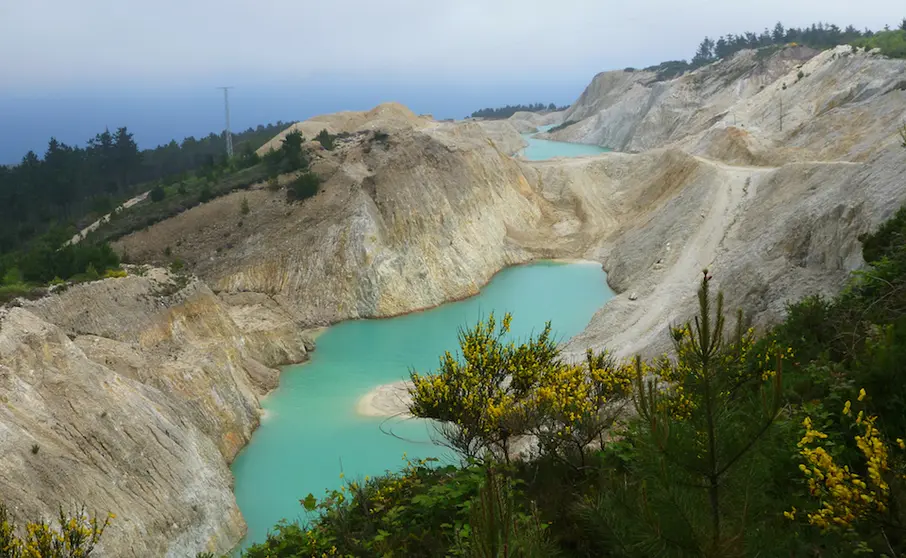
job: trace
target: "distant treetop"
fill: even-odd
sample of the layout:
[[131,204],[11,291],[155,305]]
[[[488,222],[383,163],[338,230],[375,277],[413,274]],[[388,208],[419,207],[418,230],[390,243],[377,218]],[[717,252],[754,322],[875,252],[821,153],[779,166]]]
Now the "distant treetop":
[[666,80],[732,55],[744,49],[759,49],[767,47],[795,44],[822,50],[845,44],[874,48],[881,48],[883,54],[893,57],[906,57],[906,18],[900,24],[898,31],[890,31],[888,27],[877,33],[867,29],[861,31],[852,25],[842,28],[836,25],[819,22],[803,28],[786,28],[780,21],[771,29],[766,28],[760,33],[748,31],[739,35],[728,34],[715,40],[707,36],[701,43],[691,61],[682,60],[665,62],[644,69],[658,73],[658,80]]
[[527,105],[506,105],[505,107],[493,108],[486,108],[473,112],[470,117],[473,118],[496,119],[505,119],[510,117],[517,112],[553,112],[567,109],[569,106],[558,107],[553,103],[546,105],[542,103],[536,103]]

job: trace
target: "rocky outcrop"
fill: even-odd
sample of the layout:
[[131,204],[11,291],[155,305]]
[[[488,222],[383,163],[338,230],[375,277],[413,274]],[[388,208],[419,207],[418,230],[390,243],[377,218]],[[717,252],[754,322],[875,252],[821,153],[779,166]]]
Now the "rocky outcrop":
[[[0,311],[0,495],[18,518],[53,517],[57,504],[74,507],[83,503],[91,510],[117,514],[103,541],[104,556],[192,556],[202,549],[225,553],[241,536],[246,528],[231,491],[232,476],[227,465],[248,441],[259,420],[259,397],[276,385],[278,372],[272,366],[305,359],[307,342],[300,327],[289,327],[285,314],[259,298],[222,301],[200,282],[153,269],[137,275],[73,286],[66,291]],[[256,323],[247,318],[253,308]],[[283,315],[284,322],[268,318]]]
[[[664,145],[697,158],[699,171],[687,177],[668,203],[650,206],[644,216],[602,244],[597,256],[608,270],[611,283],[619,292],[631,288],[639,300],[633,303],[624,292],[599,311],[585,332],[569,344],[568,352],[578,357],[586,346],[609,347],[623,356],[638,351],[654,353],[667,347],[666,327],[694,314],[696,273],[708,266],[727,295],[728,308],[745,308],[755,325],[763,326],[783,316],[786,304],[811,293],[835,294],[853,270],[862,265],[859,235],[878,226],[906,201],[906,184],[896,177],[906,173],[906,160],[895,129],[906,117],[906,92],[903,87],[904,62],[843,47],[815,54],[788,48],[767,59],[762,53],[744,53],[663,84],[671,98],[693,99],[691,110],[679,111],[659,125],[653,107],[665,114],[663,104],[641,105],[632,100],[640,83],[634,83],[621,95],[596,94],[592,85],[572,114],[588,117],[563,131],[564,135],[616,134],[605,126],[633,113],[633,131],[623,144],[630,148]],[[701,168],[709,169],[715,178],[700,182]],[[723,88],[714,86],[729,76],[737,76]],[[780,130],[781,100],[783,105],[783,126]],[[649,157],[659,151],[650,151],[638,157]],[[635,112],[620,108],[626,102]]]
[[564,121],[574,124],[551,135],[551,139],[595,144],[621,151],[638,152],[662,146],[710,128],[718,121],[739,122],[740,118],[731,108],[742,101],[762,93],[766,87],[792,72],[794,79],[798,67],[817,53],[805,47],[793,47],[767,57],[763,51],[743,51],[731,57],[672,80],[660,81],[655,73],[643,71],[616,71],[599,74],[564,116]]

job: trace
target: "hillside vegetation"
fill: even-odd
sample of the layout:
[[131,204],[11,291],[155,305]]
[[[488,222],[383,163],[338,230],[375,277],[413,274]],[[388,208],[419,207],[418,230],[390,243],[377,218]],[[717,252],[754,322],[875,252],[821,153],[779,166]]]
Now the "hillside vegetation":
[[553,112],[561,110],[565,110],[568,106],[558,107],[553,103],[546,105],[542,103],[536,103],[527,105],[506,105],[505,107],[493,108],[486,108],[475,111],[469,116],[472,118],[482,118],[491,120],[508,118],[519,112]]
[[[18,249],[53,226],[63,227],[78,226],[108,212],[125,199],[150,188],[159,181],[168,183],[186,179],[190,173],[208,174],[210,170],[223,164],[225,156],[225,138],[221,135],[212,134],[200,139],[190,137],[151,149],[140,150],[126,126],[111,133],[108,129],[88,140],[85,147],[71,146],[51,138],[43,157],[29,150],[20,163],[10,167],[0,166],[0,255]],[[239,159],[244,159],[262,144],[286,127],[284,122],[259,127],[234,135],[234,147]]]
[[819,22],[803,28],[787,28],[779,21],[773,29],[765,29],[760,33],[748,31],[741,34],[728,34],[715,40],[709,37],[704,39],[689,62],[685,60],[668,61],[645,68],[645,71],[656,72],[658,80],[668,80],[687,72],[719,60],[727,58],[738,52],[748,49],[765,49],[769,52],[772,47],[778,47],[791,44],[802,45],[821,50],[847,44],[873,49],[880,48],[883,54],[890,57],[901,58],[906,57],[906,18],[897,30],[885,29],[876,33],[868,29],[860,30],[851,25],[841,28],[836,25]]
[[[42,296],[48,283],[77,282],[98,279],[110,270],[119,273],[120,258],[107,243],[176,215],[192,207],[236,190],[245,189],[283,173],[304,170],[309,162],[302,149],[304,138],[298,134],[289,136],[290,142],[283,148],[270,152],[262,161],[254,151],[275,133],[275,126],[251,128],[238,136],[237,147],[244,151],[229,161],[214,149],[223,149],[223,139],[213,135],[200,141],[188,137],[181,146],[174,142],[151,150],[139,151],[126,128],[100,134],[84,149],[70,147],[52,140],[43,161],[30,151],[21,164],[5,171],[7,183],[0,182],[0,193],[11,197],[13,208],[22,208],[23,212],[3,223],[7,234],[18,238],[8,241],[0,252],[0,303],[19,296]],[[79,214],[89,202],[93,205],[88,215],[98,215],[109,211],[109,218],[77,242],[71,242],[75,228],[65,220]],[[112,200],[150,187],[148,199],[128,208],[113,209]],[[36,184],[37,196],[26,198],[19,189]],[[150,176],[161,176],[152,183],[144,180]],[[96,188],[106,180],[106,186],[100,190]]]

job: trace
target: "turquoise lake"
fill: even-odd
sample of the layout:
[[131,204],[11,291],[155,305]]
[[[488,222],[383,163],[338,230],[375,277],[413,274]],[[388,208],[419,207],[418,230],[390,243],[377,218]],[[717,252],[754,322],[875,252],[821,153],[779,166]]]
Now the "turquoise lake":
[[475,297],[425,311],[389,319],[348,321],[328,328],[317,340],[317,346],[308,363],[285,368],[278,388],[262,402],[266,414],[251,441],[233,463],[236,499],[250,529],[243,546],[264,540],[269,530],[282,518],[290,521],[307,519],[299,501],[310,493],[320,498],[326,489],[341,487],[340,472],[348,479],[359,479],[401,469],[405,452],[409,458],[433,457],[453,461],[450,451],[430,442],[435,432],[430,422],[413,419],[385,419],[360,416],[356,411],[357,400],[377,386],[409,378],[408,371],[413,368],[421,372],[434,371],[444,350],[457,351],[457,328],[471,326],[492,312],[499,316],[506,312],[513,313],[512,338],[522,339],[541,330],[549,319],[559,340],[565,340],[583,330],[596,310],[612,295],[600,265],[546,262],[504,269]]
[[[540,139],[536,139],[532,133],[521,135],[528,145],[523,150],[521,154],[525,159],[537,161],[540,160],[545,160],[556,157],[572,157],[594,155],[611,151],[610,149],[605,148],[593,145],[559,142]],[[538,126],[539,132],[546,132],[554,126]]]

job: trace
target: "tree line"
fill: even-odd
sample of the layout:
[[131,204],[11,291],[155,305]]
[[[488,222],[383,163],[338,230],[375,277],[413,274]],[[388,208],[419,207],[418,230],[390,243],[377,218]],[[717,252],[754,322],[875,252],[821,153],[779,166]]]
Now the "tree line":
[[469,116],[472,118],[497,119],[505,119],[510,117],[517,112],[552,112],[561,110],[565,110],[569,106],[558,107],[553,103],[546,105],[542,103],[536,103],[525,105],[521,104],[495,108],[484,108],[474,112]]
[[[16,166],[0,166],[0,255],[20,248],[55,225],[62,226],[78,225],[79,218],[109,212],[115,203],[157,181],[176,175],[218,165],[225,157],[225,136],[213,134],[199,139],[189,136],[180,143],[173,141],[152,149],[140,150],[127,126],[112,131],[106,129],[89,140],[84,147],[72,146],[51,138],[42,157],[30,150]],[[283,121],[235,133],[234,145],[239,153],[250,153],[285,127]]]
[[857,46],[882,49],[883,54],[893,57],[906,57],[906,17],[894,31],[887,25],[882,31],[876,32],[869,29],[860,30],[851,24],[843,28],[836,25],[820,22],[804,27],[785,27],[780,21],[771,29],[766,28],[761,32],[748,31],[741,34],[729,34],[714,39],[707,37],[701,42],[690,62],[683,60],[668,61],[644,69],[658,73],[658,79],[669,79],[724,58],[746,49],[757,49],[794,43],[817,49],[826,49],[841,45],[850,44]]

